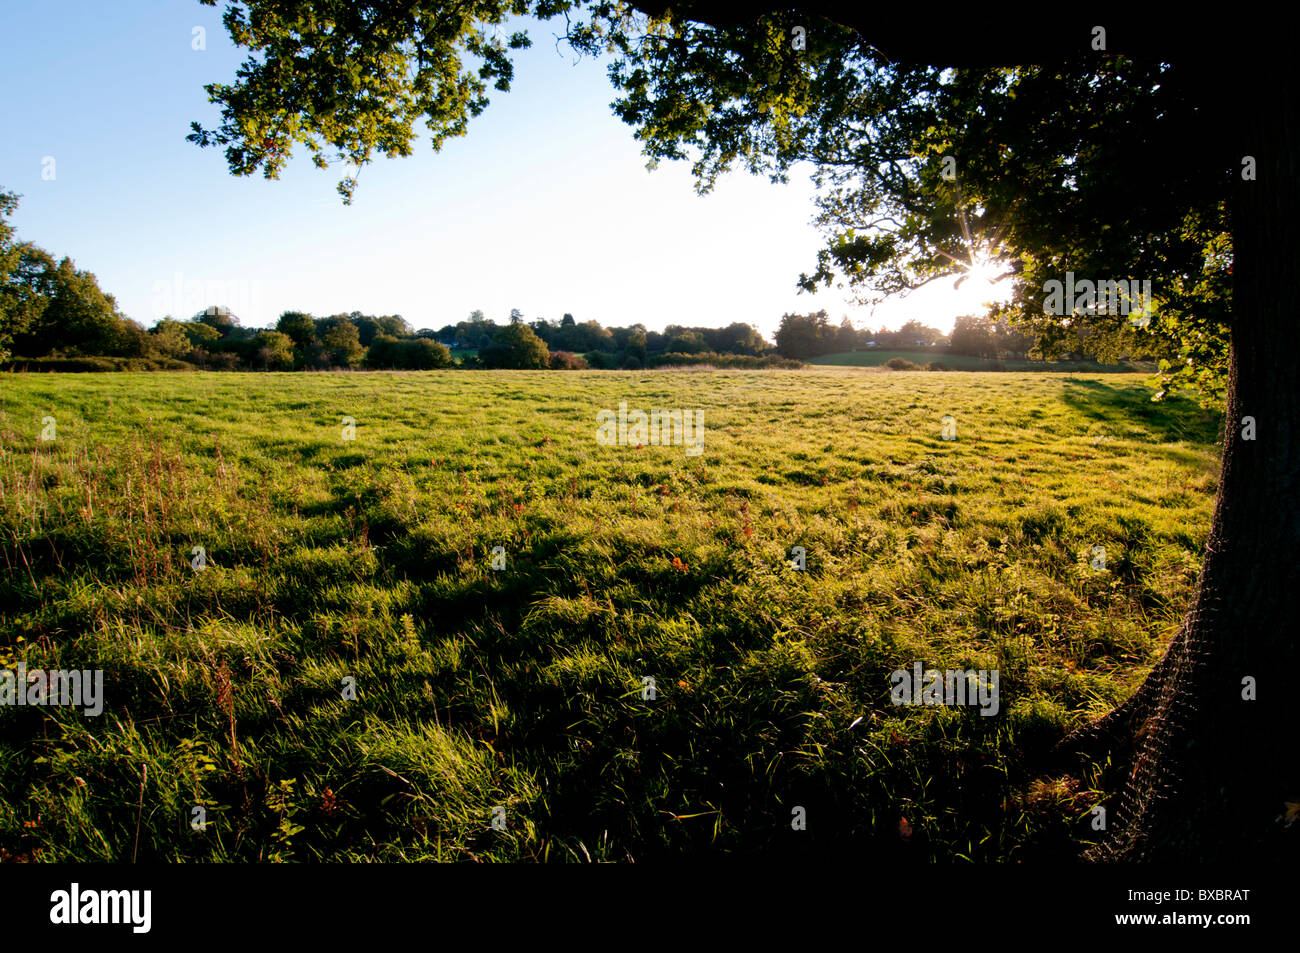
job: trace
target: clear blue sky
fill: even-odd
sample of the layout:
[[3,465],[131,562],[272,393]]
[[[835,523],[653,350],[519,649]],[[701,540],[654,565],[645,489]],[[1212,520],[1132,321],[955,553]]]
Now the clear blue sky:
[[[836,292],[797,294],[797,274],[812,269],[821,240],[812,225],[812,187],[803,176],[782,187],[738,171],[722,181],[712,195],[696,196],[686,163],[667,163],[650,173],[631,133],[609,110],[613,95],[602,64],[557,49],[551,24],[530,25],[533,48],[516,54],[515,85],[438,154],[419,138],[411,158],[377,160],[363,170],[354,204],[344,208],[335,190],[341,169],[318,170],[298,154],[277,181],[229,175],[221,149],[202,149],[185,141],[191,120],[212,128],[219,116],[201,88],[208,82],[231,82],[242,56],[219,23],[221,10],[186,0],[59,1],[0,5],[0,186],[23,195],[13,221],[20,236],[92,272],[127,314],[149,327],[166,312],[185,319],[208,304],[227,304],[247,326],[271,326],[282,311],[399,313],[417,328],[455,323],[477,308],[503,323],[511,308],[557,321],[565,311],[609,325],[719,325],[746,320],[770,338],[783,312],[827,309],[836,323],[846,313],[860,326],[897,325],[913,315],[946,331],[970,299],[938,287],[869,313]],[[206,50],[192,49],[195,26],[206,30]]]

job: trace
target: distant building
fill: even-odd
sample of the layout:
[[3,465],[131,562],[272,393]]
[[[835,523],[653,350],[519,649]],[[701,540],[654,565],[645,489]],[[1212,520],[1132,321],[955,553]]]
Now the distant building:
[[878,348],[879,344],[874,340],[870,340],[865,343],[865,348],[871,349]]
[[225,306],[210,306],[195,316],[195,320],[217,327],[239,325],[239,318]]

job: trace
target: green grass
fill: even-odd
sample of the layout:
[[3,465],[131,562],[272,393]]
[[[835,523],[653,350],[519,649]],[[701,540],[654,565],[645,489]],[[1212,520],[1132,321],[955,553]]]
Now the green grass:
[[1154,364],[1139,362],[1111,365],[1091,361],[1071,362],[1048,362],[1011,359],[995,360],[948,353],[940,349],[874,349],[848,352],[841,352],[808,358],[807,362],[814,365],[856,367],[880,367],[895,357],[901,357],[924,368],[930,362],[940,362],[950,370],[1067,372],[1072,373],[1131,373],[1135,371],[1155,372]]
[[[104,669],[107,703],[100,718],[63,708],[0,707],[0,856],[61,860],[639,859],[686,853],[852,850],[858,857],[999,860],[1074,856],[1087,841],[1102,774],[1036,780],[1028,754],[1129,693],[1177,625],[1195,582],[1216,489],[1218,419],[1185,400],[1154,405],[1140,375],[879,374],[819,369],[790,371],[17,375],[0,376],[0,667]],[[939,668],[998,668],[1001,713],[892,706],[888,673],[917,661]],[[598,446],[595,414],[624,400],[632,407],[703,409],[706,429],[701,457],[674,447]],[[786,565],[794,545],[807,549],[806,572]],[[943,415],[956,418],[957,440],[940,439]],[[790,830],[794,807],[807,809],[807,831]],[[56,418],[56,440],[39,440],[44,416]],[[1090,567],[1093,546],[1106,547],[1107,569]],[[206,548],[207,569],[191,569],[192,547]],[[492,547],[505,547],[507,569],[490,568]],[[343,415],[356,419],[355,441],[341,440]],[[207,829],[190,829],[195,806],[206,808]],[[341,697],[344,678],[356,679],[356,701]],[[642,698],[643,677],[655,678],[656,698]]]

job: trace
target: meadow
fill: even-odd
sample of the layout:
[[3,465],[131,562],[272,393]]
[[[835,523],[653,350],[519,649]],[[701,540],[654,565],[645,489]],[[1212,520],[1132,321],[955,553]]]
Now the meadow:
[[[0,707],[0,858],[45,861],[638,860],[687,856],[850,852],[857,858],[990,861],[1074,858],[1094,837],[1090,811],[1113,787],[1105,764],[1047,777],[1034,769],[1044,747],[1129,694],[1178,625],[1195,583],[1216,491],[1220,415],[1181,398],[1155,405],[1143,374],[913,373],[817,367],[796,371],[22,374],[0,376],[0,669],[103,669],[106,705],[97,718],[63,707]],[[1000,712],[891,704],[889,673],[919,661],[927,667],[999,670]],[[703,411],[703,454],[688,456],[680,446],[599,446],[595,414],[620,405]]]

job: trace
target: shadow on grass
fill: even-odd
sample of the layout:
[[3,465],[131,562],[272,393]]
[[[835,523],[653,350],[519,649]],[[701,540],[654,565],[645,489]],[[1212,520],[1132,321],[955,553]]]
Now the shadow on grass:
[[1221,414],[1201,407],[1193,400],[1183,397],[1169,397],[1160,403],[1152,402],[1152,390],[1139,385],[1121,386],[1097,381],[1071,377],[1066,379],[1063,399],[1067,406],[1090,419],[1116,425],[1136,425],[1152,434],[1156,442],[1187,441],[1210,444],[1218,442]]

